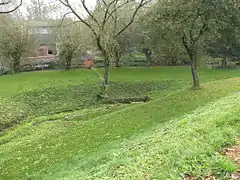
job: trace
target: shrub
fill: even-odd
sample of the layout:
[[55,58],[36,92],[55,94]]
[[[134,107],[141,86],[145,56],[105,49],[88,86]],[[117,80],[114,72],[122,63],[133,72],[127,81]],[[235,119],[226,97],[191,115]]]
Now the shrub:
[[123,65],[126,66],[148,66],[148,63],[145,56],[143,54],[137,53],[130,53],[126,55],[123,58]]

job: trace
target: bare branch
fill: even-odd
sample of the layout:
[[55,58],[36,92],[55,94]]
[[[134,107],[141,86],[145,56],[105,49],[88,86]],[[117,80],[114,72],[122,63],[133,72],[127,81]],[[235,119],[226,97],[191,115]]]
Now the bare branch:
[[193,43],[196,43],[199,39],[207,30],[207,25],[208,24],[204,23],[201,28],[199,32],[197,37],[194,39]]
[[64,28],[71,25],[78,23],[81,23],[83,21],[74,21],[72,22],[67,24],[61,27],[63,27]]
[[[119,9],[123,7],[129,3],[135,1],[133,0],[128,0],[126,1],[120,5],[115,8],[110,12],[109,13],[106,19],[107,22],[111,16],[112,18],[113,13],[114,13]],[[114,2],[114,1],[113,0],[113,2]],[[106,15],[107,15],[107,14],[106,13]]]
[[107,5],[107,4],[105,0],[101,0],[106,7]]
[[[61,4],[62,3],[65,6],[68,7],[68,4],[67,4],[68,2],[67,0],[64,0],[65,2],[63,2],[63,0],[59,0]],[[66,2],[67,1],[67,2]]]
[[[60,21],[58,22],[59,26],[62,26],[62,24],[67,15],[72,14],[72,12],[69,12],[65,14],[64,15]],[[59,22],[60,22],[60,23],[59,24]]]
[[75,16],[83,23],[93,32],[96,37],[99,35],[97,33],[92,26],[85,20],[84,19],[84,18],[79,15],[73,8],[70,4],[68,0],[64,0],[66,1],[64,3],[63,0],[59,0],[64,6],[68,7]]
[[0,2],[0,7],[2,5],[6,5],[12,2],[10,1],[6,1],[8,2]]
[[[17,6],[13,9],[6,11],[0,11],[0,14],[4,14],[14,12],[16,10],[22,5],[23,1],[24,0],[21,0],[19,5]],[[4,2],[0,3],[0,5],[6,5],[12,2],[10,1],[6,1],[8,2]]]
[[90,17],[98,24],[100,23],[97,21],[97,20],[92,14],[89,10],[86,5],[85,0],[81,0],[83,7]]
[[[109,10],[112,5],[113,4],[114,4],[116,0],[111,1],[107,6],[106,2],[103,0],[102,1],[106,7],[106,11],[105,12],[103,21],[102,26],[102,31],[104,27],[104,26],[109,18],[107,18],[107,16],[109,12]],[[109,17],[113,15],[111,13]]]
[[144,0],[141,0],[139,4],[135,10],[129,23],[122,28],[116,35],[115,37],[117,37],[121,34],[133,23],[136,16],[141,7],[142,7],[151,1],[152,0],[145,1],[144,3]]

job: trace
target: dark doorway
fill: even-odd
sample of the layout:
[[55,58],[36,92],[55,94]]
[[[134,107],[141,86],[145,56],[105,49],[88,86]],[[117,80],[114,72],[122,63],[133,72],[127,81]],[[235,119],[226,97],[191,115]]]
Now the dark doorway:
[[48,52],[48,54],[51,54],[52,56],[53,52],[53,51],[49,49]]

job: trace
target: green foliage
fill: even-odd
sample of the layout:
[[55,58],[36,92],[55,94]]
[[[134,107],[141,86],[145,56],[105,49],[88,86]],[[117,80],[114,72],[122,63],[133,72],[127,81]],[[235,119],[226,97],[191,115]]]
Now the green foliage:
[[7,62],[2,63],[6,65],[7,65],[9,69],[13,72],[20,72],[20,58],[32,47],[34,43],[34,39],[32,36],[28,36],[28,30],[27,23],[23,21],[18,21],[9,16],[1,16],[0,19],[1,26],[0,33],[0,56],[3,56],[5,61],[7,60]]
[[170,89],[174,84],[175,86],[175,81],[173,80],[167,80],[165,81],[158,81],[160,82],[154,81],[137,82],[133,83],[127,82],[123,83],[119,82],[112,82],[110,86],[108,88],[107,94],[109,97],[110,98],[122,98],[127,97],[125,98],[132,97],[140,97],[148,95],[150,92],[154,91],[158,91]]
[[77,55],[81,57],[82,54],[85,53],[86,49],[86,39],[83,34],[82,27],[81,25],[77,24],[71,24],[65,27],[63,26],[60,26],[57,30],[56,39],[56,43],[57,55],[59,59],[59,63],[64,67],[67,69],[70,69],[72,65],[73,58],[76,58]]
[[132,53],[128,53],[130,54],[126,54],[123,58],[123,65],[126,66],[148,66],[148,63],[145,56],[142,54]]
[[79,85],[75,85],[64,87],[52,87],[40,89],[35,90],[16,95],[13,99],[18,102],[22,102],[24,104],[28,104],[32,109],[35,113],[37,115],[54,114],[66,111],[72,111],[76,109],[80,109],[86,107],[96,104],[96,102],[97,94],[99,90],[99,86],[95,85],[85,85],[81,84]]

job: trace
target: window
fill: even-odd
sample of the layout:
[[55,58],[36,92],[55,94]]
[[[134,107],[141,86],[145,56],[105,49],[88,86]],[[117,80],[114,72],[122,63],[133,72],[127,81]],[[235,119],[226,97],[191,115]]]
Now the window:
[[52,55],[53,53],[54,52],[50,49],[47,51],[49,52],[47,53]]
[[38,31],[39,34],[49,34],[48,29],[46,28],[39,28]]

